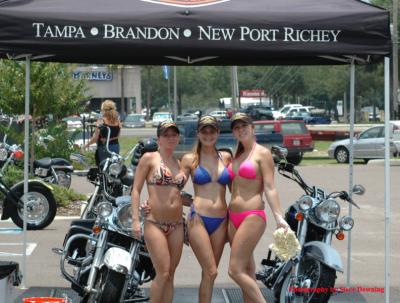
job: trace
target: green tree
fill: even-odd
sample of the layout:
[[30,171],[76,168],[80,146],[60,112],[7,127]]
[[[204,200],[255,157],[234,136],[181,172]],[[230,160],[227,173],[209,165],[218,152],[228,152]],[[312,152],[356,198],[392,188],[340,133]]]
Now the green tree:
[[[72,77],[72,66],[66,64],[35,62],[31,62],[30,84],[30,113],[32,117],[31,124],[31,142],[36,142],[36,120],[48,114],[52,114],[55,121],[59,121],[63,117],[74,114],[78,114],[82,110],[83,106],[82,101],[87,100],[85,83],[81,80],[74,80]],[[25,91],[25,63],[20,61],[0,60],[0,106],[4,112],[12,114],[20,114],[24,113]],[[31,143],[31,162],[34,158],[34,145]]]

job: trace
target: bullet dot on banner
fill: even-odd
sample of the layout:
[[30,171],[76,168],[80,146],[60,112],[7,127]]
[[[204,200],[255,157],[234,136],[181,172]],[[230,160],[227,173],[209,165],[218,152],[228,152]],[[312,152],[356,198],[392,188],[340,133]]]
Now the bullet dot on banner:
[[90,33],[94,36],[98,35],[99,32],[97,28],[95,27],[91,28],[91,29]]
[[184,36],[188,38],[191,37],[192,33],[190,29],[186,29],[186,31],[185,29],[183,33],[184,35]]

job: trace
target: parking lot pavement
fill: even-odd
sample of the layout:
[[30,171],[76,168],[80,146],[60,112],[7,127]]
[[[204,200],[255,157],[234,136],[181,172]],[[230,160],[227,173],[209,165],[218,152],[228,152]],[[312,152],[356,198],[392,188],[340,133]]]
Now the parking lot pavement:
[[[351,285],[365,287],[384,287],[384,247],[385,243],[384,230],[385,223],[384,204],[384,175],[383,166],[355,165],[354,170],[354,183],[363,184],[366,188],[365,196],[353,196],[354,200],[362,209],[353,208],[352,212],[355,222],[355,226],[352,232],[351,277]],[[28,231],[28,242],[37,244],[31,254],[27,259],[27,287],[69,287],[68,283],[61,277],[59,267],[59,257],[51,252],[51,248],[61,246],[69,225],[69,220],[55,220],[49,227],[41,231]],[[391,274],[390,279],[392,285],[397,287],[400,283],[400,241],[398,241],[400,233],[400,203],[400,188],[397,183],[400,178],[400,166],[391,167],[391,183],[390,240],[391,240],[389,257]],[[300,172],[306,182],[312,185],[317,185],[328,191],[348,190],[348,165],[329,165],[327,166],[309,166],[299,167]],[[200,267],[191,249],[185,246],[175,277],[176,287],[183,288],[197,287],[200,281],[201,273]],[[300,187],[276,173],[276,183],[283,209],[285,209],[302,194]],[[272,231],[276,226],[268,206],[265,206],[268,218],[268,226],[254,253],[256,264],[260,264],[261,259],[266,257],[268,247],[272,240]],[[227,271],[229,260],[229,246],[226,245],[219,268],[219,273],[215,283],[217,287],[230,287],[234,285],[228,275]],[[344,274],[338,273],[337,285],[347,285],[347,240],[341,241],[334,239],[332,244],[338,251],[341,256],[344,268]],[[73,187],[83,193],[87,193],[93,190],[93,185],[87,183],[85,179],[73,176]],[[0,242],[7,242],[12,243],[22,241],[22,235],[7,234],[0,236]],[[378,303],[384,302],[382,294],[373,294],[359,293],[369,300],[364,302]],[[348,206],[341,202],[341,215],[348,214]],[[16,227],[10,222],[0,222],[0,227]],[[21,261],[21,257],[7,257],[7,260]],[[390,302],[400,301],[398,289],[390,294],[398,296],[399,300]],[[193,193],[192,186],[188,184],[186,190]],[[344,294],[336,296],[331,300],[340,299]],[[363,301],[349,301],[358,303]],[[226,198],[229,202],[229,193]],[[4,248],[0,246],[0,252]]]
[[[79,303],[80,299],[75,292],[68,288],[35,287],[28,289],[29,290],[19,292],[18,298],[15,301],[15,303],[21,303],[23,298],[34,297],[59,297],[61,298],[67,296],[70,301],[69,303]],[[375,294],[377,293],[368,294],[360,292],[354,292],[352,293],[343,293],[331,296],[329,303],[383,303],[385,299],[383,294]],[[230,287],[222,288],[216,287],[213,291],[212,303],[243,303],[241,291],[238,287]],[[192,303],[198,301],[198,288],[190,287],[192,288],[175,288],[174,293],[174,298],[173,303]],[[398,302],[399,298],[399,288],[392,288],[391,291],[392,294],[390,302]],[[266,299],[268,298],[267,293],[272,293],[263,287],[262,291]],[[148,293],[148,287],[144,290]]]

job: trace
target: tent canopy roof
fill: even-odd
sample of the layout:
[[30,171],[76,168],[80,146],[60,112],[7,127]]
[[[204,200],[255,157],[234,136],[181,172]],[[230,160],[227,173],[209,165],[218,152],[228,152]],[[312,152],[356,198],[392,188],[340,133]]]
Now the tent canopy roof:
[[115,64],[223,65],[336,64],[348,63],[351,58],[355,58],[357,63],[371,63],[391,53],[391,46],[388,11],[356,0],[254,0],[250,1],[238,0],[42,0],[4,0],[0,5],[0,53],[13,59],[30,53],[36,60],[78,63]]

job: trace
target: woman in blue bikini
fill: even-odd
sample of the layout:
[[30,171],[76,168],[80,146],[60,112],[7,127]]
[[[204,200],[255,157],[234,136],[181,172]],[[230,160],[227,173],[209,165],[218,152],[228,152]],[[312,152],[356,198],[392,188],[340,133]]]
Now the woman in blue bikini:
[[188,218],[188,232],[190,245],[202,269],[202,277],[199,289],[199,303],[211,302],[214,282],[217,275],[217,269],[227,238],[227,206],[225,198],[226,187],[230,182],[230,176],[228,172],[227,167],[231,160],[231,155],[226,152],[218,152],[215,145],[219,134],[219,127],[216,118],[211,116],[204,116],[199,119],[197,130],[198,132],[198,140],[194,148],[192,153],[187,154],[182,158],[181,167],[187,178],[191,176],[194,187],[195,195]]

